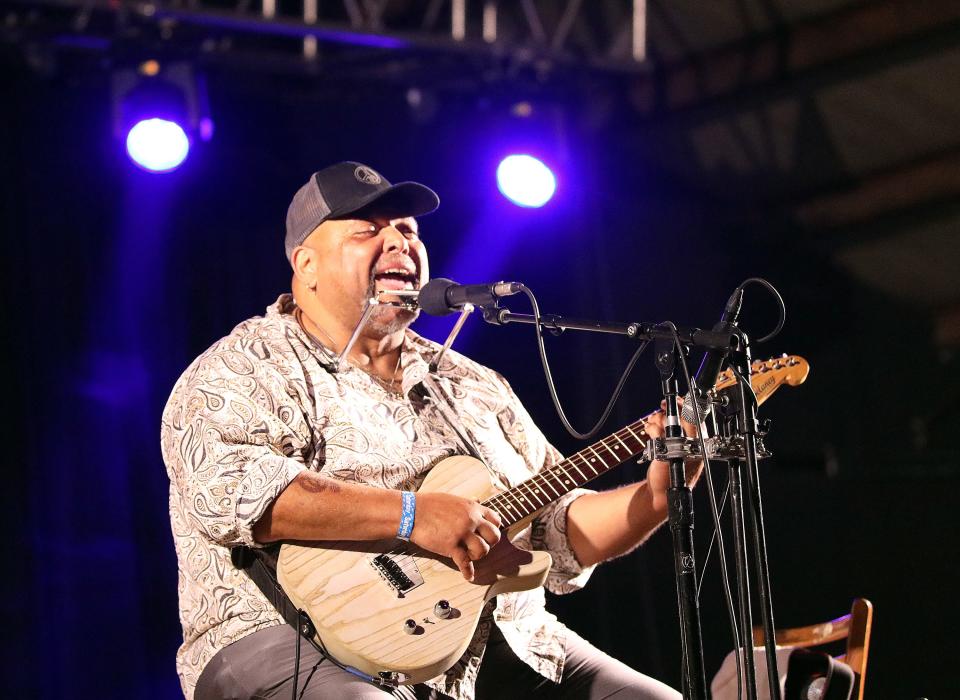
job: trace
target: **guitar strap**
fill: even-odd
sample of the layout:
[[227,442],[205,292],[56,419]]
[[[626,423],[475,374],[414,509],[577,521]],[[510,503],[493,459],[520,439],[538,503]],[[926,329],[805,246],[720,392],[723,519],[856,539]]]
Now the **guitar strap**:
[[305,626],[299,611],[283,590],[276,577],[277,560],[279,553],[279,545],[272,545],[262,548],[253,548],[242,544],[231,548],[231,561],[236,568],[242,570],[249,576],[286,622],[298,630],[299,634],[311,642],[318,651],[323,652],[314,641],[312,626],[307,618]]
[[[387,677],[374,678],[336,661],[316,640],[316,631],[307,614],[296,607],[284,591],[276,576],[280,544],[258,548],[241,545],[231,548],[231,560],[235,568],[244,571],[286,622],[296,630],[298,635],[308,641],[322,656],[341,668],[383,688],[393,688],[397,685]],[[450,414],[451,409],[433,375],[428,375],[412,389],[422,400],[431,402],[459,440],[464,451],[471,456],[486,464],[472,442]]]
[[463,429],[451,415],[451,407],[443,395],[442,389],[439,385],[436,376],[428,373],[412,390],[418,394],[424,401],[431,401],[444,421],[454,432],[460,443],[460,447],[469,455],[489,467]]
[[[286,622],[296,630],[299,637],[306,639],[321,656],[343,670],[385,690],[396,688],[398,684],[388,674],[377,677],[370,676],[337,660],[317,642],[315,628],[308,615],[296,607],[283,590],[277,579],[276,573],[280,544],[259,548],[252,548],[245,545],[239,545],[231,548],[231,560],[234,566],[247,574]],[[298,641],[297,664],[299,666],[299,643]]]

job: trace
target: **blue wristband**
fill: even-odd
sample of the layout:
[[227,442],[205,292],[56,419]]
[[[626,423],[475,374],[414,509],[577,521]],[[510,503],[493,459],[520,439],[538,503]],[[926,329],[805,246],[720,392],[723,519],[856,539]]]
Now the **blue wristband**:
[[415,493],[410,491],[402,491],[402,509],[399,527],[397,533],[397,538],[408,542],[414,526],[416,501]]

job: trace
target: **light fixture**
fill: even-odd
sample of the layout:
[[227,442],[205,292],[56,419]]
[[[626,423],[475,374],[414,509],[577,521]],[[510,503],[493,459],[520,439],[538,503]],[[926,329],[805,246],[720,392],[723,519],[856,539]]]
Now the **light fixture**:
[[553,196],[557,186],[556,177],[548,166],[540,160],[530,155],[522,154],[514,154],[504,158],[497,167],[496,176],[498,188],[503,195],[519,206],[531,208],[543,207]]
[[186,159],[194,143],[211,139],[213,129],[204,83],[196,75],[189,64],[182,62],[165,63],[156,59],[148,59],[130,68],[119,70],[114,73],[112,86],[114,133],[125,145],[127,154],[134,164],[150,173],[169,173],[180,167]]

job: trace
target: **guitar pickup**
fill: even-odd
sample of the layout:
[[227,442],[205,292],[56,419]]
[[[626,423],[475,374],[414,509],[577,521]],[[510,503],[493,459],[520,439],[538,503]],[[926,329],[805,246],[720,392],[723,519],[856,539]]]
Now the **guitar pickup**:
[[416,564],[414,557],[407,555],[393,555],[384,553],[371,558],[370,563],[384,581],[397,592],[399,597],[423,584],[423,579]]

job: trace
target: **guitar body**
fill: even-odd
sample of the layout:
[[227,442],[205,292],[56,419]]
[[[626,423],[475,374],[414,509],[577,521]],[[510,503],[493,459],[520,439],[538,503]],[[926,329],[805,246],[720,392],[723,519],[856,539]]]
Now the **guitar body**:
[[[475,581],[467,582],[451,560],[392,539],[373,542],[347,541],[282,545],[278,561],[278,581],[296,606],[307,612],[317,631],[317,638],[335,659],[374,677],[383,672],[401,673],[400,682],[407,684],[424,682],[446,671],[460,658],[472,638],[484,604],[498,593],[535,589],[544,583],[553,560],[547,552],[528,552],[514,547],[505,536],[487,556],[475,563]],[[484,464],[470,457],[459,456],[443,460],[430,471],[419,491],[441,491],[483,501],[496,493]],[[435,605],[441,600],[449,602],[450,614],[445,618],[435,613]]]

